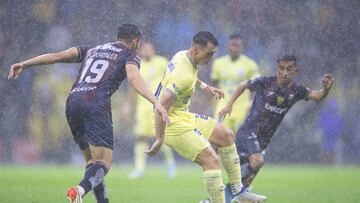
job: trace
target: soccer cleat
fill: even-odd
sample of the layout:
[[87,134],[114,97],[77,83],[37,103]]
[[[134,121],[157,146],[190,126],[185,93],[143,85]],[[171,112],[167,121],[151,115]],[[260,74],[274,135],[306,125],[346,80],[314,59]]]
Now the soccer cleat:
[[262,195],[259,195],[255,193],[251,192],[251,188],[249,187],[244,187],[238,194],[232,197],[231,198],[231,203],[262,203],[266,201],[267,197]]
[[144,172],[136,170],[135,170],[129,175],[129,179],[134,179],[139,178],[143,176],[144,176]]
[[167,168],[167,175],[170,179],[171,178],[175,177],[176,171],[176,167],[174,163],[170,164],[169,164]]
[[72,187],[68,189],[66,193],[66,196],[70,203],[82,203],[82,199],[81,195],[80,195],[77,187]]

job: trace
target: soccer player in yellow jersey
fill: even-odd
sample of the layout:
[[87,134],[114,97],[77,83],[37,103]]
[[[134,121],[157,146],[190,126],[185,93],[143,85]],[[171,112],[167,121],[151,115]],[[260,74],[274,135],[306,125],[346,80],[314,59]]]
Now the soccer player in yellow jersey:
[[[164,143],[176,151],[182,156],[200,165],[203,169],[203,177],[204,183],[212,203],[224,203],[225,199],[221,170],[221,162],[226,172],[230,183],[231,190],[234,195],[233,202],[239,202],[242,197],[242,186],[239,159],[234,142],[234,135],[232,131],[208,116],[190,113],[188,110],[192,96],[196,88],[200,88],[204,90],[209,94],[219,98],[223,98],[223,91],[219,89],[209,86],[197,78],[198,69],[198,65],[206,64],[212,59],[215,52],[217,51],[218,43],[217,39],[209,32],[201,31],[194,36],[191,48],[188,50],[179,51],[172,59],[165,70],[163,80],[159,85],[156,92],[156,96],[160,96],[160,102],[168,111],[170,122],[168,126],[162,121],[160,115],[155,112],[156,135],[156,139],[150,149],[145,152],[150,155],[154,155]],[[215,151],[210,144],[218,145],[219,156]]]
[[[228,44],[228,54],[224,56],[218,58],[214,60],[212,67],[211,78],[214,85],[225,91],[224,92],[225,96],[223,100],[218,101],[216,106],[214,116],[216,116],[219,111],[225,107],[228,101],[240,82],[243,81],[248,80],[259,75],[259,71],[256,62],[242,53],[243,49],[242,37],[238,34],[234,34],[230,36]],[[238,128],[243,122],[250,106],[250,92],[246,90],[241,96],[241,98],[237,100],[233,107],[233,111],[231,116],[227,117],[223,122],[225,126],[231,128],[235,133]]]
[[[155,133],[153,113],[153,107],[151,103],[136,94],[134,90],[130,87],[129,92],[128,101],[125,107],[124,111],[129,112],[131,104],[136,103],[135,124],[134,133],[136,140],[134,148],[134,169],[129,177],[131,179],[143,176],[146,163],[146,155],[144,152],[148,147],[149,138],[155,137]],[[168,61],[165,57],[156,55],[156,51],[153,43],[148,41],[142,43],[140,47],[139,52],[141,59],[140,74],[147,82],[154,93],[162,78],[165,67],[167,67]],[[163,145],[161,149],[164,155],[167,166],[167,173],[168,177],[173,177],[175,174],[175,163],[172,151],[167,145]]]

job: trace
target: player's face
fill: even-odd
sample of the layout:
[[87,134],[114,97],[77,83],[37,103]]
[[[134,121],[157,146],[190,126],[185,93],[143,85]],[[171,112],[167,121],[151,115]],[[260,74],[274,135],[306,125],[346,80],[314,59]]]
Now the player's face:
[[278,64],[277,71],[277,75],[279,82],[280,82],[284,85],[290,84],[292,82],[297,71],[297,69],[294,61],[280,61]]
[[131,45],[131,49],[134,51],[136,51],[138,48],[140,44],[140,39],[138,38],[136,38],[132,40]]
[[153,44],[145,42],[146,43],[142,43],[139,50],[139,55],[140,53],[141,58],[144,58],[148,60],[149,59],[155,55],[155,49]]
[[229,54],[232,58],[236,58],[239,57],[243,49],[243,45],[241,40],[239,39],[231,39],[228,44],[228,50]]
[[198,46],[195,51],[195,59],[194,59],[196,63],[201,65],[206,64],[207,64],[212,60],[214,55],[217,50],[217,46],[210,42],[209,41],[206,47],[204,47]]

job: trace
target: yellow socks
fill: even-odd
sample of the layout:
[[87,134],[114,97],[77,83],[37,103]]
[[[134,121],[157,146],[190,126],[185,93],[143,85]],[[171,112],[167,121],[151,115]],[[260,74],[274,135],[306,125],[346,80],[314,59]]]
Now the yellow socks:
[[171,148],[164,144],[163,144],[161,148],[161,150],[163,153],[165,160],[168,165],[171,165],[175,163],[173,153],[171,149]]
[[242,186],[241,179],[241,173],[239,156],[238,156],[235,144],[232,144],[232,145],[224,147],[220,147],[218,148],[219,154],[221,158],[222,164],[227,173],[229,181],[229,182],[232,186],[233,190],[233,194],[237,194],[241,190]]
[[212,203],[225,203],[225,199],[224,190],[225,187],[222,180],[221,170],[208,170],[203,172],[203,178],[205,186],[209,194],[209,195],[211,202]]
[[143,152],[147,150],[148,146],[146,143],[142,142],[136,142],[134,148],[134,153],[135,171],[142,172],[144,171],[146,162],[146,158],[147,158],[145,153]]

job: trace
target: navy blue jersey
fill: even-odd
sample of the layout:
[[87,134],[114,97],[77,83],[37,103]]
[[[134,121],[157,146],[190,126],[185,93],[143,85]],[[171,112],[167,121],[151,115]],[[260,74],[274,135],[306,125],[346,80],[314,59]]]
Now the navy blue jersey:
[[260,77],[250,80],[246,84],[246,88],[255,93],[255,97],[253,103],[251,107],[250,112],[241,128],[250,131],[254,132],[257,136],[260,143],[260,148],[265,149],[269,143],[273,135],[280,124],[285,115],[293,105],[297,102],[301,100],[307,100],[310,91],[309,89],[297,84],[294,82],[286,88],[280,89],[277,84],[277,77]]
[[78,77],[72,88],[71,93],[78,92],[84,92],[93,91],[98,98],[110,98],[113,93],[118,89],[121,83],[126,77],[125,65],[130,63],[135,65],[140,69],[140,58],[133,52],[123,44],[115,42],[116,43],[109,43],[100,45],[93,47],[89,46],[81,47],[77,47],[79,55],[78,56],[78,62],[82,62]]

